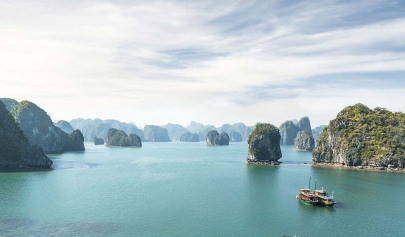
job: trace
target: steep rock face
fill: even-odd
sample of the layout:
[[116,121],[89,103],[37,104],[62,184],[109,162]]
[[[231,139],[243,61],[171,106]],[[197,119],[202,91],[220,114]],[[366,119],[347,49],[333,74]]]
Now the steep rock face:
[[199,142],[200,140],[199,135],[196,133],[194,133],[186,132],[182,134],[180,138],[180,142]]
[[104,139],[95,137],[94,140],[94,145],[104,145]]
[[204,125],[200,123],[197,123],[193,121],[187,126],[187,130],[192,133],[196,133],[199,134],[200,140],[200,141],[204,141],[205,140],[207,135],[209,131],[213,130],[216,128],[212,125]]
[[182,126],[178,124],[173,124],[169,123],[169,124],[162,126],[163,127],[167,129],[169,137],[172,141],[179,141],[181,136],[185,133],[189,131],[188,130]]
[[141,147],[142,145],[141,140],[138,135],[134,134],[130,134],[129,136],[124,132],[122,130],[118,130],[113,128],[110,128],[107,133],[106,138],[106,145],[109,146],[130,147]]
[[46,112],[33,103],[28,101],[23,101],[12,108],[11,113],[26,137],[29,139],[30,144],[40,146],[45,153],[60,153],[66,151],[81,151],[85,150],[82,137],[83,137],[82,133],[78,130],[74,131],[71,135],[64,132],[59,128],[55,126]]
[[167,129],[158,126],[152,125],[147,125],[144,127],[144,131],[145,141],[150,142],[170,142],[170,138],[169,138]]
[[320,136],[317,144],[314,150],[312,159],[315,163],[340,164],[350,166],[359,166],[363,165],[385,167],[389,165],[396,167],[403,167],[405,164],[405,113],[393,113],[385,109],[379,108],[372,110],[361,104],[345,107],[335,119],[331,121]]
[[208,132],[206,139],[206,144],[212,146],[225,145],[229,145],[229,136],[227,133],[223,132],[220,134],[215,130],[210,130],[212,131]]
[[310,122],[308,117],[304,117],[299,120],[297,124],[295,124],[291,121],[287,121],[281,124],[279,128],[281,136],[281,145],[294,145],[294,140],[299,132],[305,130],[309,132],[312,136],[312,132]]
[[16,99],[6,98],[0,98],[0,100],[4,105],[6,109],[10,112],[13,107],[18,104],[18,101],[14,100]]
[[291,121],[287,121],[281,124],[279,129],[281,134],[281,145],[292,145],[294,144],[294,140],[300,130],[298,126],[294,125],[295,124]]
[[240,133],[238,132],[232,131],[229,133],[230,141],[233,142],[242,142],[242,137]]
[[312,128],[312,132],[315,144],[317,143],[319,136],[323,131],[326,127],[326,125],[322,125],[317,127],[313,129]]
[[35,145],[30,145],[28,139],[24,135],[23,131],[19,127],[12,116],[6,108],[2,102],[0,102],[0,168],[17,168],[26,167],[49,168],[53,163],[44,153],[41,148]]
[[248,152],[247,163],[264,163],[277,162],[282,156],[280,145],[280,140],[281,136],[278,128],[271,124],[266,123],[264,124],[258,124],[249,136],[248,141]]
[[68,134],[73,132],[74,130],[72,126],[71,127],[70,123],[64,120],[61,120],[56,123],[55,122],[55,126],[59,127],[63,132],[68,133]]
[[306,116],[300,119],[296,125],[300,130],[301,131],[305,130],[309,132],[308,133],[312,136],[312,131],[310,121],[308,117]]
[[143,131],[139,129],[133,124],[125,123],[116,120],[86,119],[78,118],[80,119],[76,119],[69,121],[73,128],[78,129],[83,133],[85,141],[90,142],[94,142],[94,137],[105,138],[109,129],[109,128],[113,128],[124,131],[125,133],[129,134],[133,133],[138,135],[141,139],[141,141],[145,141]]
[[314,139],[308,131],[304,130],[299,132],[295,140],[295,148],[296,150],[305,151],[311,151],[313,150],[315,145],[314,143]]

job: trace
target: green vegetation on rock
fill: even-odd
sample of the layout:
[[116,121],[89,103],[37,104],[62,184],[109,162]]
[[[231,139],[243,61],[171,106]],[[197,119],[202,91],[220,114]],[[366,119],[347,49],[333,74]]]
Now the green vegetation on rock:
[[248,163],[266,162],[265,163],[278,161],[282,156],[280,145],[280,133],[278,128],[271,124],[265,123],[261,124],[257,124],[255,128],[249,136],[248,139],[248,155],[247,159]]
[[320,136],[316,147],[313,152],[313,161],[323,163],[338,163],[351,166],[365,165],[388,166],[386,165],[403,166],[405,161],[405,114],[398,112],[391,112],[383,108],[376,108],[373,110],[360,103],[353,106],[348,106],[338,113],[337,117],[331,121]]
[[138,135],[134,134],[130,134],[129,136],[124,132],[122,130],[118,130],[113,128],[110,128],[107,133],[106,140],[106,145],[109,146],[130,147],[141,147],[142,145],[141,140]]

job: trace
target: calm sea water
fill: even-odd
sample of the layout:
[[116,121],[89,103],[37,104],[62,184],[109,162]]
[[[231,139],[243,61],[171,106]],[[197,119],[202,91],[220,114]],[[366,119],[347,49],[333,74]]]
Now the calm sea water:
[[[311,162],[311,153],[294,151],[293,146],[282,146],[283,164],[277,167],[246,165],[247,143],[232,143],[228,146],[210,147],[202,143],[174,143],[144,143],[142,148],[111,148],[86,144],[86,151],[82,153],[68,153],[50,156],[54,161],[54,170],[47,172],[0,173],[0,236],[209,236],[318,236],[405,236],[405,174],[332,169],[312,166],[304,163]],[[330,192],[335,191],[336,207],[330,208],[309,206],[296,199],[299,189],[307,186],[310,174],[313,181],[317,179],[319,188],[323,187]]]

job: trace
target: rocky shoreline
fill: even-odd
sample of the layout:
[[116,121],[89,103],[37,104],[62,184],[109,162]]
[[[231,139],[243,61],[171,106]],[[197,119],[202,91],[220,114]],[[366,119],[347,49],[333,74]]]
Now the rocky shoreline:
[[273,161],[249,161],[248,159],[247,164],[261,165],[270,166],[280,165],[283,162]]
[[312,165],[321,167],[330,168],[342,169],[355,170],[374,171],[386,171],[401,172],[405,172],[405,169],[400,167],[390,167],[368,166],[350,166],[337,163],[324,163],[312,162]]

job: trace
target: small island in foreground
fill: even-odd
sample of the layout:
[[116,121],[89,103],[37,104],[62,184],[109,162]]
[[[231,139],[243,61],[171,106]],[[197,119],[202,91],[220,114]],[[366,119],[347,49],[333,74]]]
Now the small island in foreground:
[[277,165],[279,164],[278,160],[282,157],[282,153],[280,147],[280,140],[281,136],[278,128],[271,124],[266,123],[264,124],[258,124],[249,136],[248,139],[248,151],[247,164],[273,165]]
[[355,167],[359,169],[398,170],[403,170],[405,163],[405,114],[400,112],[391,112],[383,108],[376,108],[373,110],[360,103],[353,106],[349,106],[340,111],[335,119],[331,120],[329,124],[320,135],[318,142],[313,152],[313,164],[331,165],[343,167]]

